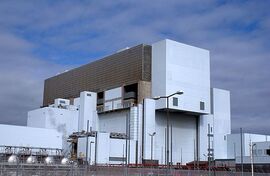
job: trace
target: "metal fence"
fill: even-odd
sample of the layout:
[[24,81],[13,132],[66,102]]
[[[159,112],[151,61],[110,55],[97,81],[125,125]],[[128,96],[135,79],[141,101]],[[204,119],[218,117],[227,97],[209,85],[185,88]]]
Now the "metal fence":
[[[170,170],[154,168],[132,168],[122,167],[88,166],[79,166],[71,165],[67,166],[57,165],[32,164],[18,164],[0,163],[0,175],[3,176],[104,176],[102,175],[110,176],[128,176],[126,175],[135,176],[164,176],[168,175],[173,176],[241,176],[241,172],[223,171],[213,171],[209,172],[205,170],[182,170],[170,169]],[[254,173],[254,176],[270,176],[270,173]],[[253,174],[245,172],[242,176],[250,176]]]

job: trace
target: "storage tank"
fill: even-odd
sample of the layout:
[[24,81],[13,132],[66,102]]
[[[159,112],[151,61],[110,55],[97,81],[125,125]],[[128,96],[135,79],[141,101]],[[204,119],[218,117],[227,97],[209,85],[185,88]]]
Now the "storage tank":
[[26,163],[30,164],[34,164],[37,163],[37,158],[36,157],[31,155],[31,156],[28,157],[26,161]]
[[49,156],[45,158],[45,164],[54,164],[54,158],[50,156]]
[[18,161],[18,157],[16,155],[12,154],[13,155],[9,156],[8,161],[8,163],[17,163]]
[[69,163],[69,159],[67,158],[62,158],[61,163],[63,165],[68,165]]

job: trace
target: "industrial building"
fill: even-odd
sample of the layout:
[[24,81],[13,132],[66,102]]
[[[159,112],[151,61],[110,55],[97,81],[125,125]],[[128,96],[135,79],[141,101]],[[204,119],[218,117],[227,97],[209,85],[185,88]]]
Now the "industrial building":
[[[227,142],[227,135],[231,133],[230,96],[230,91],[210,87],[210,51],[187,45],[174,41],[166,39],[150,45],[143,44],[122,50],[114,54],[47,79],[44,85],[43,107],[29,112],[28,116],[27,127],[33,133],[39,134],[40,129],[47,130],[57,136],[61,133],[61,138],[48,138],[48,144],[55,143],[56,148],[62,148],[64,155],[73,155],[72,150],[76,149],[76,156],[93,164],[120,164],[125,162],[130,164],[152,162],[159,164],[183,164],[193,161],[203,161],[215,159],[228,159]],[[74,147],[68,143],[69,137],[76,132],[87,135],[77,140]],[[25,141],[19,145],[36,145]],[[11,145],[18,145],[16,141]]]

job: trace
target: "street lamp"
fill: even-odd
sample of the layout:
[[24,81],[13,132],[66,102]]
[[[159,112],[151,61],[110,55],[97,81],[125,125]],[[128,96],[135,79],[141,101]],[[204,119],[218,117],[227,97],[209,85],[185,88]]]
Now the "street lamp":
[[153,158],[153,138],[156,133],[157,132],[154,132],[151,134],[148,135],[151,137],[151,162]]
[[90,143],[90,154],[89,157],[90,155],[89,161],[90,166],[91,164],[91,144],[95,143],[92,141]]
[[250,145],[249,143],[250,147],[250,154],[251,164],[251,168],[252,176],[254,176],[254,172],[253,159],[253,152],[254,148],[253,150],[254,146],[256,146],[256,144],[252,144],[251,139],[250,141]]
[[169,168],[169,98],[175,95],[180,95],[184,93],[183,91],[178,91],[174,93],[167,96],[158,96],[153,98],[154,100],[158,100],[164,98],[165,98],[167,103],[166,103],[167,119],[167,138],[166,149],[167,147],[166,156],[167,168]]

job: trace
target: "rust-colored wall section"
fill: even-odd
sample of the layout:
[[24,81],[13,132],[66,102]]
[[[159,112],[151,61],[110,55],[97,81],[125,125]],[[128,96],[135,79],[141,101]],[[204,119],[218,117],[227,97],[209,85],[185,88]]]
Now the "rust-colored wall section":
[[90,91],[99,92],[108,89],[125,85],[136,83],[140,81],[151,81],[151,46],[142,44],[131,48],[114,54],[101,59],[66,72],[50,78],[46,79],[44,84],[43,107],[53,103],[54,99],[59,98],[73,98],[79,96],[80,92],[85,91]]

